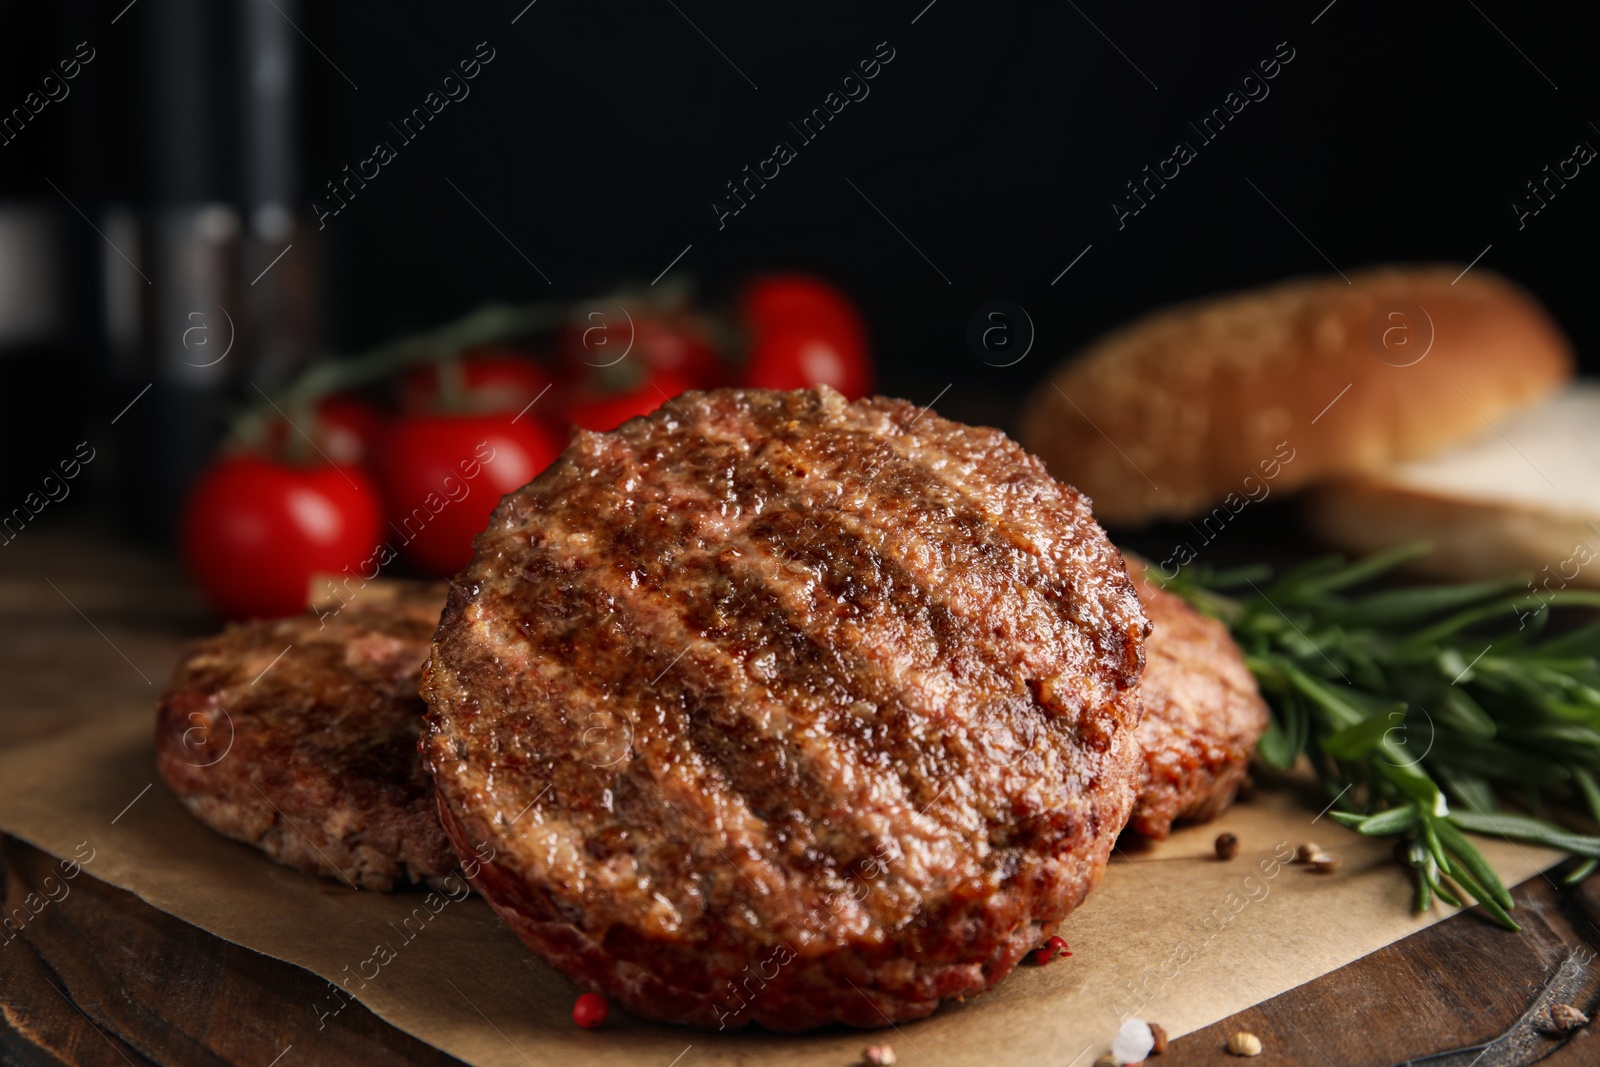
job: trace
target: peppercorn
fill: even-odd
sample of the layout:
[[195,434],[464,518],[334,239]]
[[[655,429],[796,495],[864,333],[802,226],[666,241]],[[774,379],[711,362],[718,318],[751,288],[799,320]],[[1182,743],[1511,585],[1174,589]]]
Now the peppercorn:
[[1060,936],[1051,936],[1044,944],[1032,953],[1032,960],[1035,965],[1042,966],[1051,962],[1058,956],[1071,956],[1072,954],[1067,943]]
[[1309,862],[1313,870],[1320,873],[1331,873],[1337,870],[1340,865],[1341,859],[1337,854],[1325,852],[1317,852],[1310,857]]
[[1226,1050],[1233,1055],[1244,1057],[1251,1057],[1261,1054],[1263,1047],[1259,1038],[1254,1034],[1240,1030],[1229,1036],[1226,1045]]
[[1216,855],[1219,860],[1230,860],[1237,856],[1239,849],[1239,842],[1237,836],[1232,833],[1222,833],[1215,839],[1214,846]]
[[1585,1026],[1590,1022],[1589,1017],[1572,1005],[1566,1004],[1559,1004],[1552,1007],[1549,1012],[1550,1018],[1550,1029],[1557,1034],[1568,1034]]
[[575,1024],[581,1028],[590,1029],[598,1028],[604,1023],[608,1014],[608,1004],[603,996],[593,992],[582,994],[576,1001],[572,1010],[572,1017]]
[[1301,863],[1309,863],[1312,856],[1322,852],[1321,846],[1310,841],[1299,844],[1296,848],[1294,862]]

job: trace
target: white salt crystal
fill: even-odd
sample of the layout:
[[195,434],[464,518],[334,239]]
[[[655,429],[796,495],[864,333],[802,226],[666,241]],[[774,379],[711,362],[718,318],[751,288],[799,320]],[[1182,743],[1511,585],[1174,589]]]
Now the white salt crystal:
[[1154,1042],[1153,1036],[1148,1023],[1141,1019],[1130,1018],[1122,1026],[1112,1041],[1111,1052],[1114,1058],[1121,1064],[1137,1064],[1143,1061],[1150,1055]]

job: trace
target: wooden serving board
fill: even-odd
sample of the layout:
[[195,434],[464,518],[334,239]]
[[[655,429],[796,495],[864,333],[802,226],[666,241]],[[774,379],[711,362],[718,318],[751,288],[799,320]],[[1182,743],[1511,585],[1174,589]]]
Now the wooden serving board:
[[[306,1008],[326,991],[326,983],[306,970],[224,941],[87,875],[20,938],[0,949],[0,1063],[11,1065],[242,1067],[388,1064],[435,1067],[461,1062],[383,1022],[357,1003],[340,1015],[337,1026],[318,1029]],[[1154,1067],[1218,1066],[1236,1062],[1221,1051],[1228,1034],[1243,1028],[1260,1036],[1267,1052],[1256,1064],[1303,1067],[1384,1067],[1432,1052],[1471,1045],[1503,1033],[1517,1023],[1568,953],[1600,950],[1600,897],[1591,889],[1562,896],[1537,877],[1514,890],[1524,933],[1511,936],[1467,914],[1445,921],[1314,981],[1175,1041]],[[0,881],[7,910],[17,906],[58,867],[55,858],[12,839],[0,840]],[[1600,1042],[1583,1031],[1565,1042],[1540,1037],[1513,1059],[1484,1057],[1475,1067],[1510,1067],[1539,1062],[1554,1067],[1588,1065],[1600,1058]],[[1592,965],[1576,1000],[1591,1003],[1600,992]],[[1467,1067],[1477,1051],[1438,1066]],[[922,1061],[901,1043],[902,1064]],[[676,1067],[693,1067],[692,1049]],[[934,1067],[940,1062],[937,1049],[926,1049]]]

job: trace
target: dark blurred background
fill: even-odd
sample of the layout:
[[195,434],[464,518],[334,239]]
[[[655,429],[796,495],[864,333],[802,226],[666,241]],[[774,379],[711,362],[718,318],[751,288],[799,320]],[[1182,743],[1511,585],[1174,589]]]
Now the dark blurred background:
[[[1582,142],[1600,148],[1593,33],[1575,5],[1429,0],[1184,5],[935,3],[738,5],[700,1],[303,4],[294,0],[121,0],[40,4],[0,0],[0,511],[8,509],[81,440],[93,443],[97,460],[46,522],[95,518],[145,541],[165,538],[179,494],[233,407],[282,382],[314,352],[350,352],[461,314],[486,301],[593,295],[619,283],[692,278],[714,304],[754,270],[797,267],[832,277],[858,299],[872,326],[881,391],[903,395],[949,414],[1005,423],[1021,397],[1055,362],[1104,329],[1159,304],[1290,276],[1399,260],[1443,260],[1503,272],[1538,293],[1572,337],[1585,369],[1595,368],[1594,262],[1600,167],[1591,163],[1521,223],[1512,205]],[[1027,359],[999,369],[974,356],[965,337],[970,315],[996,297],[1026,308],[1038,335]],[[868,88],[808,144],[792,129],[862,60],[893,51]],[[1113,205],[1182,139],[1198,153],[1138,214],[1119,220]],[[739,213],[720,220],[712,204],[784,140],[798,153]],[[493,56],[413,141],[395,128],[465,60]],[[1290,57],[1211,142],[1192,128],[1266,61]],[[381,140],[397,152],[334,216],[325,184],[362,164]]]

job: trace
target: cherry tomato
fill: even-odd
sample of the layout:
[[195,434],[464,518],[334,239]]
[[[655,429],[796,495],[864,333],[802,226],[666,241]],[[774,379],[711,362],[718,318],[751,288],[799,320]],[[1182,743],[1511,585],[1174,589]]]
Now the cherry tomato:
[[687,378],[667,372],[655,372],[648,375],[642,383],[625,391],[609,394],[581,393],[569,399],[564,409],[567,420],[577,426],[597,432],[613,430],[631,418],[650,414],[669,400],[695,386]]
[[350,395],[334,395],[319,400],[315,406],[312,424],[294,428],[282,419],[268,425],[266,441],[272,455],[281,455],[301,442],[300,431],[308,433],[322,457],[338,464],[358,465],[371,456],[382,431],[383,417],[375,406],[362,398]]
[[551,429],[528,415],[514,418],[503,413],[414,415],[397,419],[385,437],[374,465],[392,534],[399,548],[418,568],[435,575],[454,574],[471,560],[473,538],[484,529],[502,496],[532,480],[560,454],[564,444]]
[[440,377],[458,373],[459,379],[453,383],[460,391],[459,408],[475,412],[500,411],[520,412],[554,384],[555,378],[548,369],[529,357],[507,349],[479,349],[466,354],[454,364],[418,364],[408,369],[400,388],[400,404],[403,410],[414,412],[437,411],[444,407],[449,391]]
[[870,394],[872,387],[871,369],[862,352],[827,336],[800,327],[759,337],[755,342],[745,372],[745,384],[752,387],[785,390],[811,388],[823,384],[829,385],[852,400]]
[[608,1014],[608,1003],[602,995],[590,992],[580,995],[574,1003],[572,1014],[574,1023],[581,1028],[596,1029],[604,1023]]
[[835,336],[842,343],[853,342],[866,349],[867,333],[863,319],[852,301],[839,288],[819,278],[799,273],[779,273],[759,276],[748,284],[741,293],[738,306],[741,319],[751,334],[758,335],[799,327]]
[[241,455],[221,458],[204,471],[190,492],[182,518],[181,540],[189,569],[215,608],[227,618],[280,617],[304,610],[313,575],[360,567],[380,543],[381,511],[377,490],[359,467],[327,465],[296,467],[257,456]]
[[839,289],[826,281],[802,274],[774,274],[757,278],[744,289],[739,302],[739,312],[751,342],[744,380],[747,385],[765,388],[792,389],[828,384],[852,399],[872,392],[873,381],[868,336],[865,324],[852,302]]
[[592,375],[594,371],[603,371],[627,361],[683,378],[700,387],[712,387],[722,383],[724,371],[705,324],[697,318],[688,314],[650,315],[635,311],[626,314],[617,306],[593,308],[575,319],[565,334],[562,351],[566,362],[579,373]]

